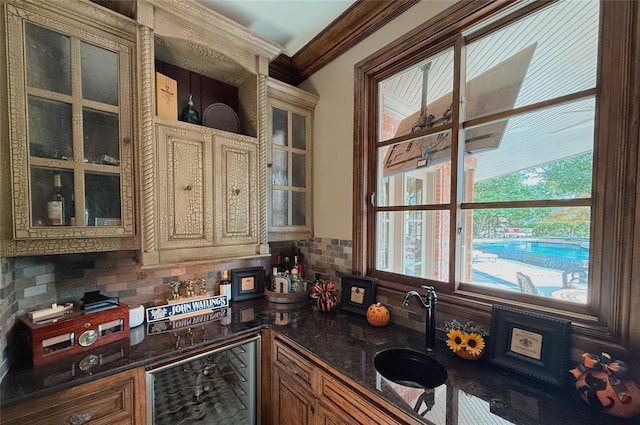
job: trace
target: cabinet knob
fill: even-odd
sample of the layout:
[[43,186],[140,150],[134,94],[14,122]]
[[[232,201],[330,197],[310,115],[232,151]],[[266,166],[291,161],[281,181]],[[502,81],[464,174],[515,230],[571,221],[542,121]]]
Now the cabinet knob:
[[88,413],[76,413],[70,416],[63,424],[64,425],[80,425],[88,423],[91,419],[91,413],[86,412]]
[[184,190],[187,191],[191,191],[192,189],[192,185],[188,185],[184,187]]
[[292,373],[297,375],[298,373],[298,371],[296,367],[292,361],[290,360],[289,360],[286,367],[288,371]]

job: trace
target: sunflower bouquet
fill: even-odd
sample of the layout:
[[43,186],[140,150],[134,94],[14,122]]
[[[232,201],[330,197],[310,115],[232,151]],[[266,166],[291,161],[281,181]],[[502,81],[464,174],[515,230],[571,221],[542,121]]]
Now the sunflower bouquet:
[[446,344],[455,354],[462,358],[474,360],[483,356],[485,345],[485,339],[486,334],[481,326],[477,325],[470,321],[463,325],[458,321],[454,319],[445,323],[445,328],[447,332],[447,337]]

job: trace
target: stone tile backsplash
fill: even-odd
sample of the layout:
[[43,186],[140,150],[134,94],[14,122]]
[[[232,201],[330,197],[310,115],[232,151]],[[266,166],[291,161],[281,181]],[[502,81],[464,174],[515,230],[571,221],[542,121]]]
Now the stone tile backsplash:
[[[11,331],[17,315],[38,308],[48,306],[55,302],[78,301],[86,291],[99,291],[106,295],[119,297],[121,302],[134,306],[140,304],[151,305],[164,302],[170,292],[168,284],[173,281],[203,278],[207,280],[207,288],[214,294],[218,294],[218,284],[222,270],[248,267],[263,266],[268,276],[278,255],[289,256],[293,266],[293,257],[297,255],[305,268],[305,280],[312,281],[317,272],[323,281],[333,281],[340,290],[340,275],[352,273],[352,240],[326,238],[315,238],[307,240],[270,243],[271,258],[267,257],[161,268],[142,269],[136,260],[134,251],[129,251],[9,258],[0,259],[2,273],[0,277],[0,380],[7,370],[11,357]],[[378,292],[378,300],[388,306],[391,312],[391,320],[405,326],[419,330],[424,328],[420,311],[414,308],[403,308],[396,296],[388,296],[386,291]]]

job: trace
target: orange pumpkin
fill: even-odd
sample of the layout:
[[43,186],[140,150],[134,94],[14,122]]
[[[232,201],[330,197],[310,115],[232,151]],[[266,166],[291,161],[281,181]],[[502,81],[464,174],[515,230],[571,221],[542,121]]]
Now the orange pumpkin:
[[368,323],[374,326],[381,327],[387,325],[390,319],[390,315],[388,309],[380,303],[376,303],[371,305],[368,309],[366,315]]

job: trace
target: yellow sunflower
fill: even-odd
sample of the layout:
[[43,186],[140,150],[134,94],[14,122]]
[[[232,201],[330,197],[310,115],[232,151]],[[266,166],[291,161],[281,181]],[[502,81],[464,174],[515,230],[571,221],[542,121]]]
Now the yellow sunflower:
[[454,353],[465,347],[465,334],[463,331],[456,329],[452,329],[448,331],[446,344]]
[[466,351],[470,354],[474,356],[481,355],[485,347],[485,343],[484,339],[480,334],[476,333],[467,333],[466,336]]

